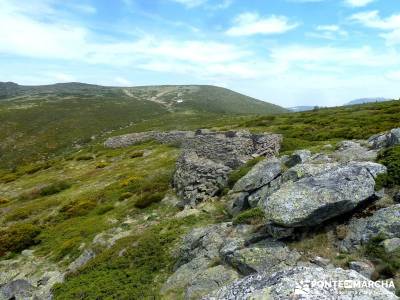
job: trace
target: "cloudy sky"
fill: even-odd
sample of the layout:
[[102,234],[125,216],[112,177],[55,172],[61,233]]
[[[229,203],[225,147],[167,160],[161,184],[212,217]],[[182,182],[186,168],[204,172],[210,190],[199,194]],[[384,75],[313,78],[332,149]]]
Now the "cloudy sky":
[[0,0],[0,81],[12,81],[22,84],[42,84],[73,81],[122,86],[170,84],[211,84],[225,87],[284,106],[315,105],[327,106],[341,104],[355,98],[380,96],[400,98],[400,0],[394,0],[78,0],[63,1],[59,0]]

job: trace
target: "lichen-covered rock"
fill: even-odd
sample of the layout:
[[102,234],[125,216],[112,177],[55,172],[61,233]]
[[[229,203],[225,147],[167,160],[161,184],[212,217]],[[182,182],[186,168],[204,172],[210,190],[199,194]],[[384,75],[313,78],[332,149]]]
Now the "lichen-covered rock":
[[267,159],[262,161],[257,164],[243,177],[237,181],[232,190],[234,192],[250,192],[255,190],[267,184],[273,180],[279,175],[281,174],[281,163],[277,158]]
[[311,151],[307,150],[298,150],[296,151],[284,161],[285,165],[289,168],[301,163],[304,163],[310,160],[311,158]]
[[400,238],[393,238],[391,239],[387,239],[382,242],[382,246],[383,246],[386,253],[390,253],[394,252],[398,250],[400,250]]
[[226,198],[227,205],[226,206],[228,212],[231,216],[235,216],[239,214],[241,212],[249,208],[249,204],[247,199],[250,193],[246,192],[238,192],[236,193],[232,193],[227,195]]
[[350,161],[374,161],[377,156],[377,150],[371,150],[366,147],[362,146],[359,142],[351,141],[343,141],[338,145],[338,149],[331,155],[338,160],[343,162]]
[[285,244],[281,242],[267,239],[244,248],[236,250],[230,253],[225,254],[224,260],[234,267],[243,275],[248,275],[253,273],[267,271],[272,273],[288,266],[294,266],[300,257],[299,252],[289,250]]
[[238,274],[235,270],[223,265],[217,265],[219,266],[212,267],[204,271],[199,273],[193,278],[189,284],[186,289],[185,295],[185,299],[189,300],[194,299],[199,299],[204,296],[222,287],[223,286],[227,285],[236,280],[240,278]]
[[351,162],[350,163],[338,166],[318,175],[301,179],[295,182],[290,181],[281,186],[280,189],[268,197],[261,200],[258,205],[264,210],[267,220],[272,223],[287,227],[296,227],[311,226],[319,224],[324,221],[347,212],[351,210],[364,201],[375,195],[375,181],[374,176],[384,171],[385,167],[379,164]]
[[382,133],[371,136],[368,140],[369,145],[374,149],[382,149],[382,148],[394,146],[400,144],[400,128],[396,128],[386,132]]
[[400,203],[389,207],[378,210],[372,216],[360,219],[354,219],[349,223],[346,237],[339,244],[343,251],[351,251],[356,249],[368,242],[372,237],[383,236],[390,239],[393,238],[400,238]]
[[[244,300],[257,299],[280,300],[294,299],[311,300],[318,300],[322,299],[333,300],[360,299],[367,300],[387,299],[388,300],[397,300],[398,297],[381,285],[373,285],[373,283],[360,274],[352,270],[334,269],[325,269],[318,267],[297,267],[295,268],[289,268],[270,275],[267,273],[258,273],[248,276],[220,289],[204,298],[208,300]],[[348,288],[344,288],[344,282],[350,283],[357,282],[366,285],[370,284],[369,288],[362,287]]]

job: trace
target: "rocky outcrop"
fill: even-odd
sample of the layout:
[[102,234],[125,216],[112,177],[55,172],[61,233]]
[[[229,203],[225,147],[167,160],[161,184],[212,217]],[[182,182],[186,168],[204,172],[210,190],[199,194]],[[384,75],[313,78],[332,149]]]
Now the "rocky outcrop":
[[223,223],[194,229],[183,238],[181,245],[176,254],[178,260],[174,274],[170,276],[162,289],[162,294],[173,298],[177,296],[176,292],[181,290],[187,299],[197,299],[232,282],[240,277],[254,273],[267,271],[271,274],[284,268],[296,266],[300,258],[300,254],[296,251],[290,249],[282,242],[271,239],[264,233],[258,232],[254,226],[248,225],[233,226],[232,223]]
[[345,238],[340,242],[340,246],[343,251],[350,251],[358,249],[362,245],[368,242],[373,237],[381,236],[389,239],[396,238],[400,238],[400,203],[389,207],[378,210],[372,216],[359,219],[353,219],[348,226],[348,232]]
[[[374,300],[378,299],[397,300],[398,297],[381,285],[376,285],[360,274],[352,270],[334,269],[326,269],[318,267],[297,267],[295,268],[288,268],[270,275],[267,273],[257,273],[244,278],[224,287],[208,296],[202,299],[213,300],[230,300],[239,299],[243,300],[252,299],[266,299],[273,300],[296,299],[312,300],[323,299],[355,299]],[[344,282],[351,284],[360,282],[360,287],[344,288]]]
[[352,162],[347,164],[339,166],[317,175],[301,179],[295,182],[290,181],[280,187],[280,189],[267,198],[261,199],[259,206],[264,210],[267,220],[275,224],[287,227],[296,227],[311,226],[319,224],[326,220],[347,212],[351,210],[364,201],[375,195],[375,181],[374,177],[378,174],[385,172],[385,167],[381,165],[372,163],[362,163]]
[[379,149],[387,147],[395,146],[400,144],[400,128],[396,128],[386,132],[374,135],[368,139],[368,142],[370,146],[374,149]]
[[344,141],[338,144],[338,148],[332,155],[335,159],[343,162],[352,161],[372,161],[376,159],[378,151],[373,149],[372,150],[367,147],[362,145],[361,142],[351,141]]
[[242,165],[251,159],[257,156],[262,155],[270,157],[278,153],[281,141],[281,136],[272,134],[256,135],[251,134],[245,131],[241,132],[228,132],[220,133],[205,131],[198,131],[193,138],[186,139],[182,144],[183,149],[182,154],[178,160],[173,182],[178,194],[183,201],[184,205],[194,206],[198,203],[206,199],[214,196],[222,189],[227,186],[229,173],[234,169]]

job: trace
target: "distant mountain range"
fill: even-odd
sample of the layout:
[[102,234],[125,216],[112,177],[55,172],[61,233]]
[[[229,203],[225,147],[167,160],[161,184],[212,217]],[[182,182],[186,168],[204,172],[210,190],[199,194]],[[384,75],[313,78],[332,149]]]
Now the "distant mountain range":
[[[346,103],[340,106],[342,106],[357,105],[369,103],[373,103],[380,102],[389,101],[393,100],[393,99],[381,97],[372,97],[368,98],[362,98],[353,100]],[[312,110],[317,106],[298,106],[294,107],[286,108],[292,112],[297,112],[308,111]]]
[[363,98],[357,99],[350,101],[344,105],[353,105],[369,103],[381,102],[388,101],[392,100],[392,99],[381,97],[373,97],[369,98]]

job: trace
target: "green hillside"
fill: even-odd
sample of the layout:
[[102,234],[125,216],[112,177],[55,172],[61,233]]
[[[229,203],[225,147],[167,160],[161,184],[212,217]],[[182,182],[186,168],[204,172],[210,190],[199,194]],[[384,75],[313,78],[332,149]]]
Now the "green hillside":
[[[284,134],[284,152],[305,148],[315,151],[324,151],[322,146],[346,139],[366,138],[373,134],[399,126],[400,114],[400,101],[370,104],[272,116],[226,116],[214,119],[213,114],[195,115],[182,112],[145,120],[126,128],[119,129],[82,145],[81,149],[71,149],[67,155],[56,155],[50,160],[20,165],[12,170],[0,168],[0,260],[22,258],[13,268],[25,268],[24,262],[30,259],[19,254],[23,249],[32,249],[37,260],[34,267],[39,273],[65,267],[82,254],[82,247],[93,247],[98,257],[67,277],[65,282],[54,288],[55,299],[104,299],[115,297],[122,299],[158,299],[160,288],[171,273],[176,262],[173,252],[182,235],[196,226],[227,220],[226,212],[219,201],[207,204],[198,215],[179,218],[174,217],[180,210],[167,202],[159,202],[164,196],[173,194],[170,184],[179,152],[178,148],[151,142],[120,149],[107,149],[101,144],[107,136],[135,131],[155,129],[182,129],[204,127],[223,130],[235,129],[245,129],[257,132],[271,131]],[[87,109],[77,100],[59,100],[63,105],[57,107],[57,101],[43,101],[25,112],[31,119],[46,117],[46,121],[35,120],[43,129],[32,128],[30,143],[35,146],[35,137],[41,137],[42,141],[53,142],[50,133],[60,136],[58,141],[63,142],[62,138],[80,140],[80,124],[95,124],[102,126],[104,122],[112,122],[106,112],[96,115],[96,106],[103,107],[100,99],[84,98],[90,104]],[[82,116],[66,133],[60,130],[59,120],[73,115],[94,117],[96,123],[84,123]],[[93,244],[99,234],[106,240],[121,233],[128,234],[108,248]],[[17,127],[8,126],[8,136],[18,137]],[[19,157],[17,151],[3,152],[3,157]],[[41,105],[58,113],[46,115],[41,109]],[[35,101],[12,101],[13,105],[31,103]],[[14,118],[15,122],[25,123],[23,119]],[[60,107],[67,108],[73,112],[69,114]],[[30,151],[29,143],[25,142],[26,151]],[[123,116],[123,109],[115,112]],[[311,244],[315,249],[319,251],[318,245]],[[152,112],[155,117],[161,110]],[[109,114],[115,106],[110,105]],[[7,115],[7,109],[3,109],[3,114]],[[64,127],[71,124],[61,123]],[[41,131],[48,132],[40,136]]]
[[187,123],[187,119],[196,119],[195,124],[204,119],[220,119],[230,115],[261,114],[275,114],[287,111],[278,106],[251,98],[226,89],[210,86],[161,86],[128,88],[106,87],[77,83],[58,84],[45,86],[21,86],[14,83],[0,83],[0,156],[1,160],[0,165],[11,167],[16,164],[42,159],[46,159],[52,154],[69,149],[74,146],[78,147],[111,131],[143,122],[172,120],[178,124]]

